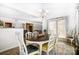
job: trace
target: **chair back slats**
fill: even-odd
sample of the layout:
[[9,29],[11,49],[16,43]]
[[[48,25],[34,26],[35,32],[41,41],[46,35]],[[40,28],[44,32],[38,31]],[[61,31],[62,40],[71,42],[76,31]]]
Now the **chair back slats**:
[[32,32],[27,32],[25,35],[26,39],[31,39],[32,37]]
[[36,31],[32,32],[27,32],[25,35],[26,39],[37,39],[38,35],[38,32]]
[[37,38],[38,36],[38,32],[36,31],[35,30],[32,34],[33,39],[34,38]]
[[50,50],[52,46],[53,48],[56,42],[56,35],[52,33],[49,37],[48,49],[49,50]]

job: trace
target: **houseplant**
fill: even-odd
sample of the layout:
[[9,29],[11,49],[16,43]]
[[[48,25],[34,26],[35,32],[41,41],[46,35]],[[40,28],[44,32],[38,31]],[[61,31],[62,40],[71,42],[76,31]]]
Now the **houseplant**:
[[0,28],[3,28],[3,21],[0,20]]

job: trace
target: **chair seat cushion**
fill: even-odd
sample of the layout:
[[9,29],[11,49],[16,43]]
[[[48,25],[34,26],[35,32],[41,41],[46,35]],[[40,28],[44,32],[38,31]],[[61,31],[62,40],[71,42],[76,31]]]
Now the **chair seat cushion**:
[[28,45],[27,48],[28,53],[30,53],[34,52],[38,50],[38,48],[32,45]]
[[47,51],[48,49],[48,43],[44,43],[46,44],[43,44],[42,49],[43,51]]

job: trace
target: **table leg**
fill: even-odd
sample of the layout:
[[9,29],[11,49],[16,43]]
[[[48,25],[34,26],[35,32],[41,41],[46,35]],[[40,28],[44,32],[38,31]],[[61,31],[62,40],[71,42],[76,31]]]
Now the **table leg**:
[[40,46],[40,55],[42,55],[42,44],[38,45]]

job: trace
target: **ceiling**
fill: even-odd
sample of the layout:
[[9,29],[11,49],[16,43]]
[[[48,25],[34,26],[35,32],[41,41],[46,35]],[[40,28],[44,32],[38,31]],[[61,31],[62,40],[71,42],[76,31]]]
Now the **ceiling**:
[[[75,11],[74,10],[76,4],[72,3],[15,3],[13,4],[0,4],[0,6],[5,6],[7,8],[14,10],[16,10],[16,12],[14,12],[13,13],[15,13],[14,15],[15,17],[20,19],[24,18],[25,19],[35,19],[36,18],[37,19],[42,21],[41,18],[42,9],[44,9],[46,13],[46,18],[49,19],[62,16],[66,16],[71,14]],[[18,15],[15,15],[16,13],[17,14],[18,11],[19,17]],[[8,13],[12,13],[13,12],[11,11],[12,12],[8,12]],[[38,19],[38,18],[39,18],[40,19]]]

